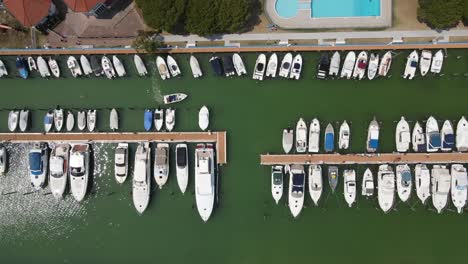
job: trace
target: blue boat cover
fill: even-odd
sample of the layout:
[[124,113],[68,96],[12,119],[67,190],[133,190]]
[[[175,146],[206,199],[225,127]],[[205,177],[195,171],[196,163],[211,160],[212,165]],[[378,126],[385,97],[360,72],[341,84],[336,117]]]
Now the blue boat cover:
[[146,131],[150,131],[152,127],[153,119],[153,111],[149,110],[145,110],[144,117],[144,127]]
[[378,139],[372,139],[370,140],[369,141],[369,147],[373,149],[377,149],[378,147],[378,143],[379,143]]
[[29,167],[32,173],[32,174],[37,175],[41,174],[42,170],[42,166],[41,153],[37,152],[32,152],[34,153],[29,153]]
[[425,152],[426,150],[426,144],[419,144],[417,147],[417,151],[420,152]]
[[434,148],[440,148],[441,146],[441,138],[439,133],[433,133],[435,134],[430,134],[429,139],[429,147]]
[[53,122],[53,116],[49,116],[47,114],[44,118],[44,124],[52,124]]
[[325,136],[325,151],[329,151],[329,152],[334,150],[334,134],[332,133],[327,133]]
[[299,174],[293,174],[293,180],[292,178],[293,184],[292,192],[293,191],[300,192],[298,191],[303,192],[303,190],[305,179],[305,175],[301,173]]
[[446,134],[443,140],[443,148],[453,148],[454,146],[455,139],[454,134]]

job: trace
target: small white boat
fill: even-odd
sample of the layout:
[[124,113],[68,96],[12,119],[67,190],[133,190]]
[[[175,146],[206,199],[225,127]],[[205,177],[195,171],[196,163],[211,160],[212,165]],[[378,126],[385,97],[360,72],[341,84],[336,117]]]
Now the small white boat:
[[126,75],[126,71],[124,66],[120,59],[116,56],[114,55],[112,58],[113,64],[118,77],[124,77]]
[[50,68],[51,72],[54,76],[54,77],[59,78],[60,76],[60,69],[56,60],[49,57],[48,62],[48,64]]
[[19,111],[13,110],[12,109],[9,113],[8,120],[8,127],[10,131],[10,132],[14,132],[17,129],[19,121]]
[[0,145],[0,176],[4,176],[7,170],[8,164],[8,154],[7,150],[4,145]]
[[34,58],[30,56],[27,60],[28,62],[29,71],[36,71],[37,69],[37,67],[36,62]]
[[8,72],[5,66],[5,65],[1,59],[0,62],[0,78],[4,76],[7,76],[8,74]]
[[129,154],[128,143],[119,143],[115,150],[114,163],[114,175],[117,182],[117,183],[122,184],[124,183],[128,175],[128,158]]
[[288,205],[291,213],[295,219],[300,213],[302,209],[304,204],[305,192],[305,173],[304,166],[295,164],[286,169],[289,173],[289,184]]
[[388,73],[391,66],[392,60],[392,55],[391,51],[387,51],[381,59],[378,71],[378,75],[381,76],[387,76]]
[[55,109],[54,112],[54,125],[56,129],[57,132],[60,132],[62,129],[64,122],[64,118],[63,109]]
[[283,58],[283,60],[282,60],[279,72],[279,76],[281,77],[288,78],[291,69],[293,58],[292,54],[291,53],[287,53]]
[[408,123],[403,116],[402,116],[396,127],[395,139],[396,143],[396,148],[398,152],[407,152],[410,146],[411,140],[411,135],[409,125]]
[[114,108],[110,111],[109,126],[112,131],[115,131],[119,129],[119,116],[117,110]]
[[37,59],[37,64],[41,77],[46,78],[51,76],[51,75],[48,64],[47,63],[43,57],[39,56]]
[[339,149],[343,149],[346,150],[349,148],[350,140],[350,128],[346,120],[341,124],[339,132],[339,141],[338,146],[339,144]]
[[436,152],[440,149],[441,145],[441,138],[438,123],[436,119],[432,116],[430,116],[427,121],[426,124],[426,147],[427,147],[426,151],[429,152]]
[[159,131],[163,128],[164,122],[164,110],[159,108],[154,111],[154,124],[157,131]]
[[420,70],[421,76],[424,76],[429,72],[431,64],[432,58],[432,52],[429,50],[423,50],[421,54],[421,57],[419,65],[420,65]]
[[377,151],[379,144],[379,125],[375,118],[374,118],[369,125],[368,130],[367,141],[366,148],[367,152],[371,152],[372,153]]
[[202,77],[203,74],[200,66],[199,62],[196,57],[192,55],[190,58],[190,65],[192,73],[194,78],[197,78]]
[[279,201],[282,197],[283,193],[283,179],[284,177],[283,166],[274,166],[272,167],[271,176],[271,189],[272,195],[277,205]]
[[410,198],[412,186],[412,176],[410,168],[407,164],[403,164],[405,165],[397,165],[396,168],[396,179],[397,179],[396,183],[398,195],[400,199],[402,202],[406,202]]
[[165,104],[171,104],[180,102],[184,100],[188,97],[186,94],[180,93],[177,93],[173,94],[165,95],[163,98]]
[[48,111],[44,117],[44,129],[46,133],[49,133],[52,129],[54,125],[54,111]]
[[446,152],[451,151],[453,150],[455,143],[455,137],[454,130],[452,124],[450,120],[446,120],[443,124],[441,131],[441,139],[442,141],[441,146],[441,150]]
[[390,165],[385,164],[379,166],[378,175],[378,202],[380,207],[386,214],[393,206],[395,198],[395,175]]
[[19,114],[19,127],[21,132],[25,132],[29,127],[29,110],[21,110]]
[[362,195],[368,197],[373,196],[375,187],[373,177],[372,171],[368,168],[367,168],[364,173],[362,180]]
[[270,57],[268,61],[266,72],[266,77],[270,77],[275,78],[277,73],[278,63],[278,58],[276,53],[273,53]]
[[320,144],[319,145],[320,137],[320,124],[318,119],[314,118],[311,123],[309,129],[309,137],[308,148],[308,152],[313,153],[318,153]]
[[77,202],[79,202],[83,200],[86,194],[88,185],[89,175],[90,172],[89,169],[90,152],[88,144],[73,144],[70,153],[70,165],[69,169],[70,173],[70,188],[72,195]]
[[442,50],[440,50],[436,52],[432,60],[431,67],[430,71],[433,73],[439,74],[441,71],[443,64],[444,59],[444,55]]
[[456,147],[458,151],[463,152],[468,151],[468,122],[465,118],[463,115],[457,124],[456,133]]
[[204,222],[208,221],[213,211],[216,190],[215,187],[215,153],[214,148],[212,144],[197,144],[195,151],[195,194],[197,209],[201,217]]
[[44,188],[46,180],[46,176],[48,171],[48,149],[47,144],[43,143],[34,143],[32,147],[29,152],[29,160],[28,167],[31,184],[33,188],[37,191]]
[[323,187],[322,170],[321,166],[317,165],[310,165],[309,168],[308,176],[309,176],[308,180],[309,188],[309,193],[315,205],[318,206],[318,203],[321,196]]
[[418,64],[419,58],[418,53],[415,49],[407,58],[407,61],[403,77],[405,79],[410,79],[410,80],[414,78]]
[[341,57],[339,52],[337,50],[332,56],[331,58],[329,72],[329,76],[333,77],[337,76],[335,77],[339,76],[340,65],[341,61]]
[[50,167],[49,176],[49,183],[50,189],[52,193],[55,198],[59,199],[63,198],[66,188],[69,175],[69,158],[70,144],[58,144],[53,147],[51,154],[49,163]]
[[75,123],[75,121],[74,114],[70,111],[69,110],[67,115],[66,122],[66,128],[68,132],[69,130],[69,132],[73,130]]
[[307,126],[305,122],[301,117],[296,126],[296,152],[301,153],[305,153],[307,150]]
[[369,61],[368,69],[367,74],[368,79],[371,80],[375,78],[376,77],[379,66],[379,55],[374,53],[371,53]]
[[162,80],[165,80],[170,78],[171,76],[169,72],[169,70],[165,61],[161,56],[158,56],[156,60],[156,64],[157,64],[158,71]]
[[167,57],[167,65],[170,72],[173,77],[175,77],[181,74],[181,72],[177,63],[173,57],[169,55]]
[[302,68],[302,62],[303,64],[302,56],[299,54],[298,54],[294,57],[293,61],[289,78],[299,80],[301,74]]
[[204,106],[200,109],[199,114],[199,119],[198,117],[199,122],[199,126],[201,130],[205,130],[208,128],[209,124],[209,111],[207,107],[205,106]]
[[431,179],[430,171],[425,164],[417,164],[415,167],[415,187],[417,195],[423,205],[431,195],[430,187]]
[[116,74],[113,66],[109,58],[105,56],[102,56],[101,63],[102,68],[105,74],[108,79],[112,79],[116,77]]
[[182,194],[184,194],[187,188],[188,184],[189,174],[189,170],[188,149],[187,144],[178,144],[177,143],[175,152],[176,156],[176,173],[177,181],[180,191],[181,189]]
[[340,77],[342,78],[347,77],[345,78],[350,79],[352,76],[354,67],[356,60],[356,55],[354,51],[349,51],[346,57],[342,68]]
[[82,75],[83,74],[79,63],[74,56],[69,56],[67,60],[67,65],[73,77],[76,78]]
[[246,69],[241,57],[238,53],[234,53],[236,54],[233,54],[233,61],[234,67],[238,76],[244,75],[247,74]]
[[167,131],[170,132],[174,129],[175,125],[175,109],[169,108],[168,107],[165,111],[165,126]]
[[282,140],[282,144],[284,152],[287,154],[292,150],[294,142],[294,130],[290,128],[288,128],[283,130]]
[[426,139],[425,134],[422,127],[417,121],[413,129],[412,136],[412,141],[413,151],[418,152],[425,152],[426,150]]
[[87,115],[86,124],[87,122],[87,127],[90,132],[93,132],[95,129],[97,121],[97,112],[94,108],[93,110],[88,110]]
[[453,205],[457,208],[457,213],[462,213],[466,204],[467,198],[467,189],[468,181],[467,170],[463,165],[459,164],[453,164],[451,167],[451,196]]
[[363,51],[361,52],[360,52],[355,63],[353,74],[353,78],[357,78],[360,80],[365,76],[365,72],[367,68],[368,61],[368,57],[367,52]]
[[149,203],[150,196],[151,182],[151,164],[151,149],[148,142],[144,143],[140,143],[136,150],[133,176],[132,185],[132,198],[134,206],[139,214],[142,214],[146,209]]
[[264,75],[266,67],[266,58],[265,54],[260,54],[257,59],[255,65],[254,69],[253,76],[252,78],[255,80],[263,80]]
[[86,112],[84,111],[79,111],[77,115],[77,125],[79,130],[82,131],[86,128],[87,122],[86,124],[87,120]]
[[84,75],[88,76],[93,73],[93,71],[90,62],[86,56],[85,55],[81,55],[80,58],[80,62],[82,67],[83,73]]
[[434,165],[431,173],[432,199],[433,205],[439,214],[441,213],[443,209],[447,206],[448,200],[448,196],[450,191],[451,185],[451,176],[448,168],[444,165]]
[[356,177],[355,170],[344,170],[343,174],[344,182],[344,193],[345,199],[349,207],[353,207],[352,206],[356,199],[356,194],[357,190],[356,185]]
[[135,54],[134,57],[134,63],[137,71],[139,75],[140,76],[142,77],[147,75],[148,73],[148,72],[144,63],[141,57],[137,54]]

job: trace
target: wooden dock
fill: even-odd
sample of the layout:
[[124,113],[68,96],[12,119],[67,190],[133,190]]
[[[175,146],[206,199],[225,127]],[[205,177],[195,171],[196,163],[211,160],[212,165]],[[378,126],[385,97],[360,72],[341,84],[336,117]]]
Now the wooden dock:
[[80,142],[97,143],[112,143],[125,142],[132,143],[150,141],[174,143],[182,142],[195,143],[211,142],[216,144],[217,156],[217,161],[219,165],[227,164],[227,146],[226,131],[221,132],[142,132],[130,132],[90,133],[0,133],[0,142],[22,143],[35,142],[63,142],[76,143]]

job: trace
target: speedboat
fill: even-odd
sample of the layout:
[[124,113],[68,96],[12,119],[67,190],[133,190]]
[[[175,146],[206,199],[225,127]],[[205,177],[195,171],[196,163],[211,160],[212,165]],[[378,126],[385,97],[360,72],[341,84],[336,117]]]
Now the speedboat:
[[324,144],[325,152],[333,152],[334,150],[334,145],[335,141],[334,134],[334,129],[330,122],[325,129]]
[[72,131],[74,127],[75,121],[74,114],[70,111],[68,111],[66,121],[66,127],[67,131]]
[[264,75],[266,66],[266,58],[265,54],[260,54],[257,59],[255,64],[253,76],[252,78],[255,80],[263,80]]
[[49,65],[48,67],[47,63],[43,57],[39,56],[37,59],[37,64],[41,77],[46,78],[51,76],[50,70],[49,69]]
[[35,59],[31,56],[29,56],[27,60],[28,62],[29,71],[37,71],[37,65]]
[[153,111],[150,109],[146,109],[144,113],[144,128],[146,131],[150,131],[152,129],[153,119]]
[[396,180],[397,178],[396,184],[398,195],[400,199],[402,202],[406,202],[410,198],[412,186],[412,177],[410,167],[406,164],[402,165],[397,165],[396,168]]
[[192,73],[194,78],[197,78],[202,77],[203,74],[199,63],[196,57],[192,55],[190,58],[190,65]]
[[246,74],[246,69],[241,57],[238,53],[234,53],[236,54],[233,54],[233,61],[234,67],[238,76],[240,76]]
[[84,111],[78,111],[77,118],[77,125],[79,130],[82,131],[85,129],[87,124],[86,125],[87,119],[86,112]]
[[169,70],[165,61],[161,56],[157,56],[156,62],[158,70],[159,73],[162,80],[165,80],[170,78],[171,76],[169,72]]
[[102,63],[101,64],[102,59],[99,59],[99,57],[95,55],[94,55],[92,56],[91,57],[91,63],[90,61],[91,68],[95,76],[98,77],[102,75],[103,73],[103,69],[101,65]]
[[19,127],[21,132],[25,132],[28,129],[29,125],[29,110],[20,110],[19,117]]
[[300,213],[303,207],[305,194],[305,173],[304,166],[295,164],[290,166],[290,168],[286,170],[289,171],[289,189],[288,202],[289,208],[294,218],[296,218]]
[[15,64],[16,67],[21,78],[23,79],[27,79],[29,75],[29,74],[25,60],[21,57],[17,57]]
[[175,152],[176,154],[176,171],[177,181],[180,191],[181,189],[182,194],[184,194],[187,188],[189,176],[188,153],[188,149],[187,144],[178,144],[177,143]]
[[368,61],[368,57],[367,52],[363,51],[361,52],[360,52],[357,59],[355,63],[353,74],[353,78],[359,78],[360,81],[363,77],[364,77],[367,66]]
[[163,128],[164,122],[164,110],[160,108],[159,108],[154,111],[154,117],[153,115],[154,121],[154,125],[156,130],[159,131]]
[[170,132],[174,129],[175,125],[175,109],[169,108],[168,107],[165,111],[165,126],[167,131]]
[[173,57],[169,55],[167,57],[167,65],[172,76],[175,77],[181,74],[181,72],[177,63]]
[[436,52],[432,60],[431,67],[430,71],[433,73],[439,74],[441,71],[443,65],[444,55],[442,50],[440,50]]
[[212,213],[214,205],[215,197],[215,153],[214,148],[212,144],[197,144],[195,151],[195,193],[196,203],[199,214],[204,222],[208,221]]
[[282,144],[284,152],[287,154],[292,150],[294,138],[294,130],[290,128],[288,128],[283,130],[282,140]]
[[226,77],[233,76],[235,73],[235,69],[233,64],[232,57],[227,55],[222,57],[222,61],[224,66],[224,72]]
[[425,204],[426,200],[431,196],[430,187],[431,178],[430,171],[425,164],[417,164],[415,167],[415,186],[416,192],[418,197],[422,203],[423,204]]
[[456,146],[457,150],[462,152],[467,151],[468,151],[468,122],[463,115],[462,117],[457,124],[456,133]]
[[279,72],[279,76],[282,77],[286,78],[289,76],[292,64],[293,57],[291,53],[287,53],[283,58],[283,60],[282,60]]
[[48,111],[44,117],[44,129],[46,133],[49,133],[52,129],[54,125],[54,111]]
[[1,59],[0,62],[0,78],[4,76],[7,76],[8,74],[8,72],[5,66],[5,65]]
[[417,121],[413,129],[412,136],[412,141],[413,151],[418,152],[425,152],[426,150],[426,138],[422,127],[419,123]]
[[81,55],[80,58],[80,62],[82,67],[83,73],[84,75],[88,76],[93,73],[93,70],[90,63],[88,59],[85,55]]
[[366,196],[368,197],[373,196],[374,192],[374,184],[372,171],[368,168],[367,168],[364,173],[363,175],[362,182],[362,196]]
[[448,200],[448,196],[450,191],[451,185],[451,176],[448,168],[444,165],[434,165],[432,169],[431,178],[432,192],[432,201],[434,206],[438,213],[441,213],[443,209],[447,206]]
[[277,205],[279,201],[282,197],[283,193],[283,179],[284,177],[283,166],[274,166],[272,167],[271,176],[271,189],[272,195]]
[[135,54],[134,57],[134,63],[137,71],[140,77],[141,76],[145,76],[149,73],[148,72],[144,63],[141,57],[137,54]]
[[46,181],[46,177],[48,169],[48,148],[46,143],[35,143],[29,152],[29,164],[28,169],[32,187],[37,191],[44,188]]
[[62,198],[65,192],[69,175],[69,156],[70,144],[58,144],[53,147],[51,154],[49,163],[50,167],[49,178],[49,183],[50,189],[54,197],[58,199]]
[[437,120],[433,117],[431,117],[433,116],[429,117],[426,123],[426,138],[427,152],[436,152],[440,149],[441,145],[441,137]]
[[112,63],[108,57],[104,56],[102,56],[101,62],[104,73],[108,79],[112,79],[116,77],[116,74],[113,66]]
[[387,76],[388,73],[391,66],[392,60],[392,55],[391,51],[387,51],[382,58],[382,59],[379,66],[378,73],[379,76]]
[[270,57],[268,61],[266,72],[266,77],[270,77],[275,78],[277,73],[278,63],[278,57],[276,53],[273,53]]
[[432,58],[432,52],[429,50],[423,50],[421,54],[420,64],[420,72],[422,76],[424,76],[429,72],[431,64]]
[[393,206],[395,198],[395,175],[390,165],[385,164],[379,166],[378,175],[378,202],[380,207],[386,214]]
[[76,78],[82,75],[83,74],[80,66],[78,62],[74,56],[69,56],[67,60],[67,65],[73,77]]
[[462,213],[466,204],[467,198],[467,187],[468,181],[467,170],[463,165],[459,164],[453,164],[451,167],[451,196],[453,205],[457,208],[458,213]]
[[116,56],[114,55],[112,58],[113,64],[118,77],[124,77],[126,75],[126,71],[123,64],[120,59]]
[[48,64],[50,68],[52,75],[54,75],[54,77],[59,78],[60,76],[60,69],[57,61],[54,59],[50,57],[49,56],[48,63]]
[[454,147],[455,143],[455,139],[454,130],[452,124],[450,120],[446,120],[443,124],[441,131],[441,141],[442,139],[441,150],[444,151],[452,151]]
[[136,150],[135,157],[134,170],[132,184],[132,198],[134,206],[139,214],[142,214],[146,209],[149,203],[150,196],[151,180],[151,164],[150,166],[151,159],[150,155],[151,149],[148,142],[140,143]]
[[407,61],[403,77],[405,79],[410,79],[410,80],[414,78],[418,64],[419,56],[418,57],[418,53],[415,49],[407,58]]
[[209,61],[215,74],[218,76],[222,76],[224,73],[223,66],[220,58],[216,56],[212,56]]
[[356,194],[357,190],[356,185],[356,177],[355,170],[344,170],[343,174],[344,182],[344,193],[345,199],[349,207],[352,207],[352,204],[355,202],[356,198]]
[[342,78],[347,77],[345,78],[350,79],[352,76],[354,67],[356,60],[356,55],[354,51],[349,51],[346,57],[342,68],[340,77]]
[[115,131],[119,129],[119,118],[117,110],[114,108],[110,111],[109,126],[112,131]]
[[115,150],[114,169],[114,173],[116,181],[120,184],[124,183],[128,175],[128,158],[129,154],[128,143],[119,143]]
[[320,131],[320,124],[318,120],[319,119],[314,118],[311,123],[310,126],[309,131],[309,135],[308,152],[313,153],[318,153],[319,151]]
[[64,118],[63,109],[55,109],[54,112],[54,124],[57,131],[58,132],[60,132],[63,126],[64,120]]
[[296,152],[301,153],[305,153],[307,150],[307,126],[305,122],[301,117],[297,124],[296,129]]
[[341,59],[340,53],[337,51],[335,51],[331,58],[329,72],[329,76],[335,77],[339,76],[339,71],[340,67]]
[[6,175],[5,174],[7,170],[8,164],[8,153],[4,145],[2,143],[0,146],[0,176]]
[[95,129],[97,122],[97,111],[94,109],[90,109],[92,110],[88,110],[87,115],[87,127],[89,132],[93,132]]
[[374,79],[377,73],[379,66],[379,55],[374,53],[371,53],[370,56],[368,68],[367,75],[369,79],[370,80]]
[[204,106],[200,109],[199,114],[199,119],[198,117],[199,122],[199,126],[201,130],[205,130],[208,128],[209,124],[209,111],[207,107],[205,106]]
[[321,196],[323,187],[322,174],[322,168],[318,165],[310,165],[309,168],[308,176],[309,176],[308,180],[309,188],[309,193],[315,205],[318,206],[318,203]]
[[367,152],[371,152],[372,153],[377,151],[379,144],[379,125],[375,118],[374,118],[369,125],[368,130],[367,141],[366,148]]
[[330,69],[330,60],[327,53],[323,53],[321,56],[317,69],[317,78],[320,79],[325,79]]
[[77,202],[79,202],[83,200],[86,194],[88,185],[89,173],[90,175],[89,166],[90,152],[88,144],[73,144],[70,153],[70,165],[69,169],[70,173],[70,188],[72,195]]
[[409,125],[408,123],[403,116],[402,116],[396,127],[395,139],[396,143],[396,148],[398,152],[407,152],[410,146],[411,140],[411,135]]
[[350,138],[350,128],[347,122],[345,120],[340,127],[339,134],[339,149],[343,149],[345,150],[349,148]]
[[165,95],[163,98],[165,104],[171,104],[180,102],[184,100],[188,97],[186,94],[180,93],[177,93],[173,94]]
[[10,131],[10,132],[14,132],[17,129],[19,121],[19,111],[13,110],[12,109],[9,113],[8,120],[8,127]]
[[338,183],[339,177],[338,171],[339,173],[338,167],[334,166],[329,166],[328,169],[328,179],[329,183],[332,193],[334,193]]
[[302,57],[300,54],[298,54],[294,57],[293,61],[289,78],[299,80],[302,68],[302,62],[303,64]]

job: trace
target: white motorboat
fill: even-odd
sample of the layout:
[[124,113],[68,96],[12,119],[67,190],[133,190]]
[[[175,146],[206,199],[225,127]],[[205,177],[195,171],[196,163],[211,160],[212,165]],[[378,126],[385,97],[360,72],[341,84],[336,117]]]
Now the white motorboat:
[[405,79],[410,79],[410,80],[414,78],[418,64],[419,58],[418,53],[415,49],[407,58],[407,61],[403,77]]
[[58,144],[53,147],[51,154],[49,163],[50,167],[49,176],[49,183],[50,189],[52,193],[55,198],[59,199],[63,198],[66,188],[69,175],[69,158],[70,144]]
[[212,213],[214,205],[215,199],[215,153],[214,148],[212,144],[197,144],[195,151],[195,193],[196,203],[199,214],[204,222],[208,221]]
[[447,206],[448,200],[448,196],[450,191],[451,185],[451,176],[448,168],[444,165],[434,165],[432,169],[431,175],[432,197],[433,206],[434,206],[438,213],[441,213],[443,209]]
[[418,152],[425,152],[426,150],[426,140],[425,134],[422,127],[417,121],[413,129],[412,136],[412,141],[413,151]]
[[432,60],[431,67],[430,71],[433,73],[439,74],[441,71],[443,65],[444,57],[443,50],[438,50],[434,55]]
[[114,108],[110,111],[109,126],[112,131],[117,131],[119,128],[119,118],[118,111]]
[[151,180],[151,164],[151,149],[148,142],[144,143],[140,143],[136,150],[135,157],[134,170],[132,184],[132,198],[134,206],[139,214],[142,214],[146,209],[149,203],[150,198]]
[[108,79],[112,79],[116,77],[116,74],[113,66],[109,58],[105,56],[102,56],[101,61],[101,65],[104,72],[104,73]]
[[51,76],[50,70],[49,67],[47,63],[43,57],[39,56],[37,59],[37,64],[41,77],[46,78]]
[[302,68],[302,62],[303,64],[302,56],[299,54],[298,54],[294,57],[293,61],[289,78],[299,80],[301,74]]
[[114,163],[114,175],[117,182],[117,183],[122,184],[125,182],[128,175],[128,162],[129,150],[128,143],[119,143],[116,148],[115,150]]
[[427,121],[426,124],[426,147],[427,147],[426,151],[429,152],[436,152],[440,149],[441,145],[441,137],[437,120],[434,117],[430,116]]
[[346,150],[349,148],[350,140],[350,128],[346,120],[341,124],[339,132],[339,141],[338,146],[339,144],[339,149],[343,149]]
[[87,190],[90,171],[89,167],[90,153],[89,144],[73,144],[70,153],[70,165],[69,169],[70,175],[70,188],[72,195],[77,202],[81,202],[84,198],[86,194]]
[[402,116],[396,127],[395,139],[396,143],[396,148],[398,152],[407,152],[410,147],[411,139],[411,134],[408,122],[407,122],[403,116]]
[[457,150],[463,152],[468,151],[468,122],[465,118],[463,115],[457,124],[456,133],[456,146]]
[[97,122],[97,111],[94,109],[92,109],[87,111],[87,118],[86,120],[88,131],[92,132],[95,130]]
[[167,58],[167,65],[170,72],[173,77],[175,77],[181,74],[180,68],[175,60],[172,56],[168,55]]
[[73,130],[75,124],[75,120],[74,115],[71,111],[68,111],[66,121],[66,128],[68,132],[69,130],[69,132]]
[[387,51],[381,59],[378,71],[378,75],[381,76],[387,76],[388,73],[391,66],[392,60],[392,55],[391,51]]
[[112,58],[113,63],[116,73],[118,77],[124,77],[126,75],[126,71],[124,66],[122,62],[118,57],[114,55]]
[[417,164],[415,167],[415,187],[417,195],[423,205],[431,195],[430,186],[431,178],[430,171],[426,165],[424,164]]
[[180,93],[177,93],[173,94],[165,95],[163,98],[165,104],[171,104],[180,102],[184,100],[188,97],[186,94]]
[[165,143],[158,143],[156,146],[155,152],[154,171],[154,178],[160,189],[165,185],[168,179],[169,173],[169,144]]
[[165,111],[165,126],[167,131],[170,132],[174,129],[175,125],[175,109],[169,108],[168,107]]
[[253,76],[252,78],[255,80],[263,80],[264,75],[266,67],[266,58],[265,54],[260,54],[257,59],[255,65],[254,69]]
[[79,63],[75,57],[73,56],[69,56],[67,60],[67,65],[73,77],[76,78],[82,75],[83,73]]
[[368,60],[368,56],[366,51],[361,51],[363,52],[360,52],[355,63],[353,74],[353,78],[357,78],[360,80],[365,76],[365,72],[367,68]]
[[170,78],[171,76],[169,72],[169,70],[165,61],[161,56],[158,56],[156,60],[156,64],[157,64],[158,71],[162,80],[165,80]]
[[87,120],[86,112],[84,111],[79,111],[77,115],[77,125],[79,130],[82,131],[86,128],[87,122],[86,124]]
[[300,213],[302,209],[304,204],[305,192],[305,173],[304,166],[295,164],[286,169],[289,173],[289,186],[288,201],[288,205],[293,217],[296,218]]
[[154,124],[157,131],[159,131],[163,128],[164,122],[164,110],[160,108],[159,108],[154,111]]
[[451,151],[452,151],[455,145],[455,137],[454,130],[452,124],[450,120],[446,120],[443,124],[441,131],[441,139],[442,141],[441,146],[441,150],[446,152]]
[[134,57],[134,63],[138,74],[142,77],[147,75],[148,73],[148,72],[144,63],[141,57],[137,54],[135,54]]
[[52,129],[54,125],[54,111],[48,111],[44,117],[44,129],[46,133],[49,133]]
[[80,58],[80,62],[82,67],[83,73],[84,75],[88,76],[93,73],[93,71],[90,62],[86,56],[85,55],[81,55]]
[[318,206],[318,203],[322,193],[323,187],[322,170],[321,166],[317,165],[310,165],[309,168],[308,176],[309,176],[308,180],[309,188],[309,193],[315,205]]
[[233,61],[234,67],[238,76],[244,75],[247,74],[246,69],[241,57],[238,53],[234,53],[236,54],[233,54]]
[[287,53],[283,58],[278,75],[281,77],[288,78],[291,69],[293,58],[292,54],[291,53]]
[[341,57],[339,52],[337,51],[335,51],[331,58],[329,72],[329,76],[333,77],[337,76],[335,77],[339,76],[340,65],[341,61]]
[[396,179],[397,179],[396,183],[398,195],[400,199],[402,202],[406,202],[410,198],[412,186],[412,176],[410,168],[407,164],[403,164],[405,165],[397,165],[396,168]]
[[283,166],[274,166],[272,167],[271,176],[271,189],[272,195],[276,203],[277,205],[282,197],[283,193],[283,181],[284,175]]
[[29,71],[37,71],[37,66],[36,62],[34,58],[30,56],[27,60],[28,62]]
[[188,149],[187,144],[177,144],[176,147],[175,151],[176,157],[176,173],[177,181],[180,191],[181,189],[182,194],[184,194],[186,190],[188,185],[189,174],[189,170]]
[[431,64],[432,58],[432,52],[429,50],[423,50],[421,54],[421,57],[419,65],[420,65],[420,70],[421,76],[424,76],[429,72]]
[[29,127],[29,110],[20,110],[19,115],[19,127],[21,132],[25,132]]
[[8,72],[5,66],[5,65],[1,59],[0,62],[0,78],[4,76],[7,76],[8,74]]
[[55,109],[54,112],[54,125],[57,132],[60,132],[62,129],[64,122],[64,118],[63,109]]
[[12,109],[9,113],[8,120],[8,127],[10,131],[10,132],[14,132],[17,129],[19,121],[19,111],[13,110]]
[[349,207],[353,207],[352,206],[356,199],[356,194],[357,190],[356,185],[356,177],[355,170],[344,170],[343,174],[344,182],[344,193],[345,199]]
[[273,53],[270,57],[268,61],[266,72],[266,77],[270,77],[275,78],[277,73],[278,63],[278,57],[276,53]]
[[376,77],[379,66],[379,55],[374,53],[371,53],[369,61],[368,69],[367,73],[367,77],[371,80],[375,78]]
[[54,77],[59,78],[60,76],[60,69],[57,61],[54,59],[50,57],[49,56],[48,63],[48,64],[50,68],[51,72],[54,76]]
[[192,73],[194,78],[197,78],[202,77],[203,74],[198,60],[195,56],[192,55],[190,58],[190,65]]
[[372,171],[368,168],[367,168],[364,173],[362,180],[362,195],[368,197],[373,196],[374,192],[374,187],[375,189],[374,183]]
[[29,162],[28,167],[31,184],[36,191],[44,188],[46,181],[46,177],[48,169],[48,148],[46,143],[35,143],[32,147],[29,152]]
[[282,144],[284,152],[287,154],[292,150],[294,142],[294,130],[290,128],[288,128],[283,130],[282,140]]
[[378,175],[378,202],[380,207],[386,214],[393,206],[395,198],[395,175],[390,165],[385,164],[379,166]]
[[3,144],[1,144],[0,147],[0,176],[4,176],[7,170],[8,164],[8,154],[7,150]]
[[307,126],[305,122],[301,117],[296,126],[296,152],[301,153],[305,153],[307,150]]
[[198,121],[200,129],[204,131],[205,130],[208,128],[209,124],[209,111],[207,107],[205,106],[204,106],[200,109],[199,114],[199,116]]
[[453,205],[457,208],[457,213],[462,213],[466,204],[467,198],[467,189],[468,181],[467,170],[463,165],[459,164],[453,164],[451,167],[451,196]]
[[345,78],[350,79],[352,76],[354,67],[356,60],[356,55],[354,51],[350,51],[346,56],[344,63],[342,68],[340,77],[342,78],[347,77]]
[[379,125],[375,118],[374,118],[369,125],[368,130],[367,141],[366,148],[367,152],[371,152],[372,153],[377,151],[379,144]]
[[313,153],[317,153],[319,152],[320,130],[320,124],[318,119],[316,118],[314,118],[311,123],[309,129],[309,137],[308,148],[308,152]]

